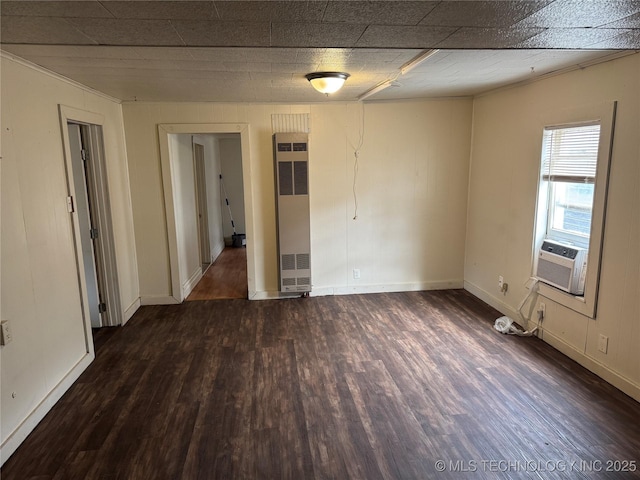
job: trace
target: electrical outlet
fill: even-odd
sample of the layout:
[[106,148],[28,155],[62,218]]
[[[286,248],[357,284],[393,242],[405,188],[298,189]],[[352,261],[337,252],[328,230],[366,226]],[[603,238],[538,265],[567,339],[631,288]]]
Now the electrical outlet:
[[604,335],[600,334],[599,337],[598,346],[598,350],[601,352],[606,354],[608,349],[608,337]]
[[539,320],[543,320],[546,316],[546,305],[544,302],[540,302],[538,310],[539,316]]
[[5,321],[0,322],[1,328],[1,340],[0,344],[4,346],[5,345],[6,345],[12,341],[12,332],[10,326],[9,320],[5,320]]
[[354,268],[353,271],[353,278],[355,279],[359,279],[361,278],[361,274],[360,269]]
[[499,276],[498,279],[498,289],[501,291],[503,291],[504,280],[503,276]]

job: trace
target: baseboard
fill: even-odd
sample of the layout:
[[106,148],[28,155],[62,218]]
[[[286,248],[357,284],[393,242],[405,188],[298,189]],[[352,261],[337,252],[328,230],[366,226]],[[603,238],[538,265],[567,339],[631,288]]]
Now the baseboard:
[[284,298],[280,296],[280,292],[276,291],[258,291],[254,292],[249,292],[248,299],[251,300],[262,300],[277,299]]
[[[543,325],[540,330],[539,336],[543,341],[562,353],[604,380],[636,400],[640,402],[640,386],[584,353],[550,332],[545,330]],[[475,285],[465,281],[464,288],[475,296],[499,311],[520,323],[521,318],[517,312],[511,307]],[[521,325],[528,329],[530,325]]]
[[491,306],[503,314],[509,317],[526,329],[528,328],[528,325],[521,325],[522,319],[515,309],[494,296],[488,292],[467,281],[464,281],[464,289]]
[[223,251],[225,247],[224,241],[218,245],[215,246],[211,253],[211,262],[213,263]]
[[[420,282],[389,284],[358,285],[331,287],[313,287],[309,295],[313,297],[323,296],[359,294],[394,292],[433,290],[456,289],[463,288],[463,280],[445,280],[447,281],[427,282]],[[278,291],[259,291],[257,292],[249,292],[249,300],[255,300],[276,299],[291,298],[301,294],[303,292],[298,293],[284,294]]]
[[640,386],[625,377],[622,376],[608,367],[585,354],[550,332],[542,330],[542,334],[541,339],[554,348],[578,363],[590,371],[637,401],[640,402]]
[[444,281],[422,282],[416,282],[389,284],[352,285],[335,287],[314,287],[309,295],[314,296],[341,295],[397,292],[434,290],[455,289],[463,288],[464,284],[462,280],[446,280]]
[[10,434],[0,447],[0,465],[4,464],[6,460],[10,457],[45,416],[79,377],[95,358],[93,353],[86,353],[66,375],[45,397],[34,409],[20,425]]
[[139,308],[141,305],[141,300],[139,296],[124,312],[123,315],[123,320],[122,325],[125,325],[128,321],[135,313]]
[[186,299],[191,292],[202,278],[203,275],[201,266],[194,271],[189,279],[184,283],[182,288],[183,292],[183,299]]
[[148,295],[140,297],[140,306],[159,305],[168,305],[177,304],[181,303],[174,297],[169,295]]

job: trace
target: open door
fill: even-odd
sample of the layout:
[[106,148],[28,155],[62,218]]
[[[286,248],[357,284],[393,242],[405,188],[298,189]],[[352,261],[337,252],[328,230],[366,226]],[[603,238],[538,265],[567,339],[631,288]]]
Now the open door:
[[203,273],[211,265],[211,251],[209,233],[207,198],[206,183],[204,146],[193,141],[194,168],[195,189],[196,201],[196,210],[198,230],[200,258]]
[[110,205],[103,145],[102,126],[67,119],[63,125],[66,131],[66,157],[69,191],[69,207],[71,214],[75,216],[74,225],[76,232],[76,250],[79,279],[91,327],[113,326],[122,324],[122,316],[113,237]]
[[81,126],[79,124],[67,123],[72,168],[75,185],[75,211],[78,218],[80,240],[79,252],[83,260],[82,265],[87,291],[87,302],[90,316],[91,328],[97,328],[102,326],[102,302],[99,291],[93,238],[95,230],[92,223],[88,189],[86,183],[85,155],[82,142]]

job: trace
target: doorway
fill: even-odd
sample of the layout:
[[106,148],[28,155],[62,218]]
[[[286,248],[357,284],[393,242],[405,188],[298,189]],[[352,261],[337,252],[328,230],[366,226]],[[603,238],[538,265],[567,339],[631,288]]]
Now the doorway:
[[87,328],[121,325],[122,317],[116,263],[107,175],[105,162],[103,132],[102,125],[88,122],[94,120],[91,114],[60,106],[69,195],[67,202],[74,230],[79,285]]
[[[184,148],[183,137],[188,136],[197,137],[200,144],[200,139],[231,134],[240,138],[240,153],[238,161],[241,165],[242,177],[242,198],[244,207],[246,248],[242,249],[245,255],[247,293],[244,298],[253,298],[256,294],[255,276],[256,264],[255,245],[253,241],[253,222],[249,136],[249,128],[247,124],[162,124],[158,127],[169,250],[171,287],[171,296],[175,303],[181,303],[191,292],[202,276],[201,264],[198,265],[198,271],[194,273],[191,252],[198,249],[199,237],[192,248],[187,248],[193,240],[188,239],[191,230],[184,228],[192,211],[187,205],[194,200],[189,200],[185,186],[189,183],[186,179],[184,163],[178,164],[175,160]],[[208,168],[206,149],[205,146],[205,165],[206,189],[209,209],[220,209],[220,191],[219,168],[212,179],[212,170]],[[222,226],[221,221],[213,222],[209,214],[209,231]],[[213,252],[218,237],[210,235],[210,246]],[[191,190],[195,180],[191,177]],[[199,236],[194,231],[194,238]],[[190,198],[194,198],[193,192]]]

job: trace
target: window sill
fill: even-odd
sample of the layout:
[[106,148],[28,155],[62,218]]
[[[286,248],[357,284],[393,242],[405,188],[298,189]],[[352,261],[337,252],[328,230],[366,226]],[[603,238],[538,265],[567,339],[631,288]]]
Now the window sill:
[[538,286],[538,294],[543,297],[553,301],[589,318],[595,319],[596,310],[595,306],[595,293],[593,296],[593,300],[587,297],[589,291],[585,291],[585,296],[576,296],[553,287],[539,281]]

